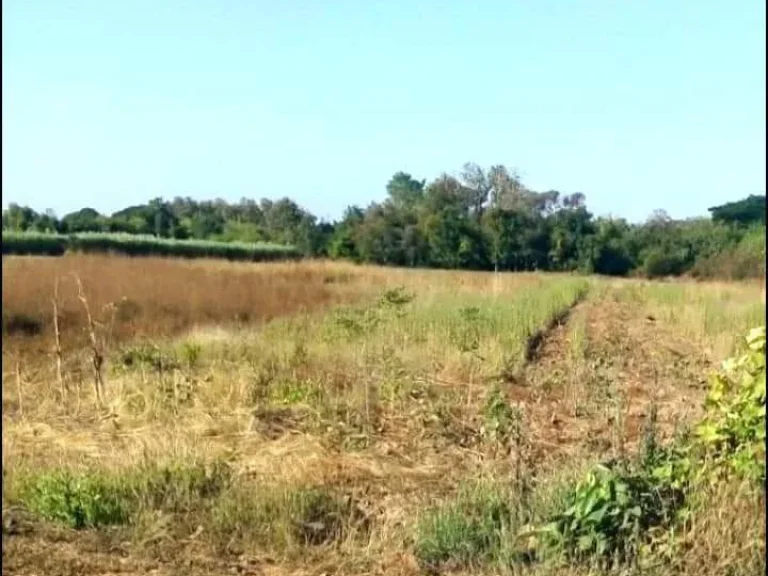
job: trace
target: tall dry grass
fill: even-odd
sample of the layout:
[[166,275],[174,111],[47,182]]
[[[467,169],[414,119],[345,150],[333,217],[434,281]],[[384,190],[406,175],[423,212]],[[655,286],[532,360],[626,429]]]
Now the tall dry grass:
[[125,257],[87,255],[75,255],[58,258],[34,257],[3,257],[2,268],[3,334],[6,350],[30,353],[48,353],[54,340],[53,300],[57,280],[59,284],[58,305],[63,352],[80,349],[86,340],[86,315],[78,293],[77,278],[81,282],[90,308],[96,320],[109,326],[112,340],[120,341],[136,337],[158,338],[172,335],[198,324],[222,324],[257,323],[288,314],[315,309],[352,298],[355,291],[339,283],[338,279],[349,281],[355,277],[334,275],[326,264],[305,265],[294,263],[254,264],[218,262],[193,262],[155,258],[133,259]]

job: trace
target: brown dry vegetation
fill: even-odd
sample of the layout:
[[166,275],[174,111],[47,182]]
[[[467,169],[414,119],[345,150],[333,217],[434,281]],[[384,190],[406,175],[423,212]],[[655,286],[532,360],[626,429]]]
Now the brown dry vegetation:
[[[544,514],[557,499],[558,487],[597,460],[635,451],[651,413],[657,413],[662,439],[696,416],[707,375],[747,328],[763,321],[760,286],[589,280],[557,275],[504,275],[394,270],[323,263],[245,265],[78,257],[59,259],[3,259],[3,316],[25,314],[45,324],[42,336],[8,335],[11,346],[27,360],[20,372],[3,363],[3,564],[7,574],[423,574],[416,552],[424,510],[454,502],[462,485],[482,494],[502,493],[534,514]],[[50,317],[53,278],[77,271],[94,309],[124,297],[137,303],[140,315],[116,328],[118,336],[107,352],[105,403],[99,408],[89,388],[70,375],[63,399],[55,382]],[[130,523],[78,531],[42,521],[25,507],[22,492],[29,479],[62,467],[86,471],[98,478],[160,478],[175,491],[158,504],[157,487],[144,481]],[[750,574],[764,557],[764,516],[750,499],[717,493],[708,512],[697,519],[675,574]],[[442,565],[442,573],[588,574],[588,568],[526,565],[497,559],[489,565]],[[501,439],[488,405],[497,389],[514,415],[513,433]],[[71,348],[82,347],[82,306],[71,286],[67,290]],[[196,464],[208,466],[208,491],[203,495],[190,488]],[[526,354],[531,340],[540,329],[543,336],[535,355]],[[224,462],[233,476],[217,477],[213,463]],[[127,362],[128,353],[149,354],[148,360]],[[735,528],[725,529],[716,519],[733,518]],[[151,337],[150,351],[133,336]],[[717,546],[720,541],[741,542],[741,548]]]
[[[303,265],[295,263],[263,265],[189,261],[154,258],[139,258],[87,255],[70,255],[60,258],[32,257],[4,257],[2,270],[3,336],[10,336],[9,345],[24,344],[37,352],[49,350],[53,337],[52,300],[58,280],[63,344],[73,350],[82,345],[86,326],[86,317],[78,293],[77,278],[81,282],[94,316],[112,326],[112,338],[117,341],[138,337],[167,337],[196,325],[226,325],[264,321],[279,316],[317,308],[342,300],[347,294],[335,282],[346,277],[321,265]],[[115,305],[114,319],[110,305]]]

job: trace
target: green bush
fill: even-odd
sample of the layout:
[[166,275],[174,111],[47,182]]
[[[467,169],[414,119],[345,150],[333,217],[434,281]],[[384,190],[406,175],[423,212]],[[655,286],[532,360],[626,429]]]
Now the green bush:
[[634,471],[616,466],[601,465],[592,471],[580,482],[569,496],[565,510],[553,516],[542,531],[546,545],[553,549],[564,553],[569,560],[583,561],[594,558],[625,560],[637,552],[641,539],[650,528],[668,523],[674,516],[676,509],[681,503],[678,491],[672,490],[649,470]]
[[697,260],[692,270],[693,275],[700,278],[708,278],[723,277],[732,279],[761,278],[765,276],[766,234],[765,226],[757,226],[746,231],[741,239],[737,244]]
[[765,448],[766,428],[765,424],[766,378],[766,361],[765,357],[766,329],[762,326],[751,331],[746,340],[747,350],[737,358],[732,358],[723,363],[722,369],[713,376],[705,404],[706,414],[696,429],[697,448],[704,463],[703,472],[713,480],[732,477],[751,479],[761,483],[765,483]]
[[669,276],[674,276],[682,274],[686,268],[686,260],[682,255],[659,248],[654,248],[647,253],[643,260],[642,273],[649,278],[657,278]]

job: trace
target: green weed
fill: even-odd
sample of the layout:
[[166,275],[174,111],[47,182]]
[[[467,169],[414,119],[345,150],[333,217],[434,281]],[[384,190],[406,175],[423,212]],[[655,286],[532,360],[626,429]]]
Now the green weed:
[[415,553],[421,565],[427,569],[456,568],[477,566],[492,560],[500,553],[504,540],[510,536],[512,525],[512,512],[507,495],[497,486],[488,482],[483,482],[472,485],[465,486],[454,500],[425,512],[419,520],[416,531]]

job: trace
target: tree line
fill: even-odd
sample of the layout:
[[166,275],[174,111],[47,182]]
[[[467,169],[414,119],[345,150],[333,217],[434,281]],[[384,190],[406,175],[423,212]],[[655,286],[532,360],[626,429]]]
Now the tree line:
[[675,220],[658,210],[644,223],[632,224],[621,218],[593,216],[582,193],[563,194],[554,190],[539,192],[527,188],[515,172],[500,164],[486,168],[467,162],[458,175],[442,174],[429,183],[400,171],[386,184],[387,198],[366,207],[349,206],[339,221],[323,222],[288,198],[278,200],[202,201],[178,197],[168,202],[159,197],[145,204],[130,207],[107,216],[87,207],[59,218],[49,210],[43,213],[13,204],[2,214],[2,230],[67,233],[114,232],[157,236],[163,238],[291,244],[306,256],[338,258],[379,265],[513,271],[575,271],[612,275],[642,274],[651,277],[688,274],[699,276],[756,277],[765,275],[765,195],[756,196],[710,208],[710,217]]

